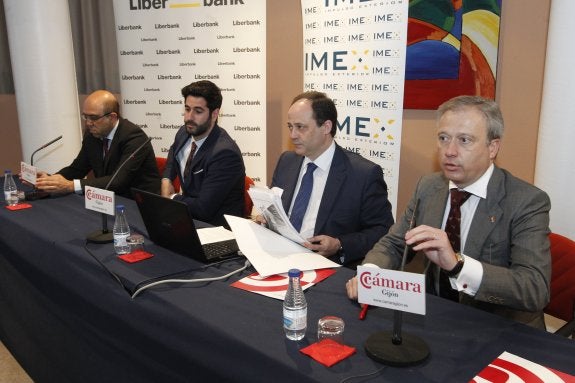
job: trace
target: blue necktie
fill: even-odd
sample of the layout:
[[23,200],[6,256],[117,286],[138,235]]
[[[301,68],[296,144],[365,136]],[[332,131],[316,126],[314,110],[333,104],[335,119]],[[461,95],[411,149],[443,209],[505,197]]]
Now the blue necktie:
[[303,219],[306,212],[309,201],[313,187],[313,173],[317,167],[313,162],[309,162],[307,166],[307,170],[302,179],[300,187],[294,203],[290,217],[290,220],[295,229],[299,232],[301,228]]

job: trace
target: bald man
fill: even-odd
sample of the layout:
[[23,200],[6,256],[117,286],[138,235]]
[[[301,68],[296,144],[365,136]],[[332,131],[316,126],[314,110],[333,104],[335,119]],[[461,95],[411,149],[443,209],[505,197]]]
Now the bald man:
[[[82,118],[85,122],[85,131],[81,149],[78,155],[71,164],[52,175],[40,171],[36,185],[38,189],[52,193],[74,193],[83,194],[86,185],[104,189],[119,166],[143,144],[148,138],[141,128],[120,116],[118,101],[112,93],[104,90],[98,90],[89,95],[83,103]],[[108,188],[117,194],[127,197],[131,197],[130,188],[134,187],[156,193],[160,193],[160,178],[155,159],[155,155],[151,143],[147,143],[119,172]],[[92,170],[94,177],[85,178]]]

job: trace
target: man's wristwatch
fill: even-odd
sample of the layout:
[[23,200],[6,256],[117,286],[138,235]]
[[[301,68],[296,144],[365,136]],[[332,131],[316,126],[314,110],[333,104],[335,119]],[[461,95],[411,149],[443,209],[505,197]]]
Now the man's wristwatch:
[[457,252],[455,255],[457,262],[455,266],[450,270],[446,270],[442,269],[442,273],[443,272],[449,277],[456,277],[461,271],[463,267],[464,263],[464,257],[460,254],[462,253]]

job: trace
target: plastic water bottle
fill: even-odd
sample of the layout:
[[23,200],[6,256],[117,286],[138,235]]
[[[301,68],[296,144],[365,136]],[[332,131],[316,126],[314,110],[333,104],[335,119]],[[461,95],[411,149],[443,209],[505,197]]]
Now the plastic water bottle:
[[18,191],[14,180],[12,174],[11,170],[6,170],[4,178],[4,193],[5,201],[7,205],[12,206],[18,204]]
[[307,325],[307,304],[300,282],[300,275],[301,273],[299,269],[292,269],[288,271],[289,285],[284,299],[283,308],[283,324],[286,337],[291,340],[300,340],[305,336]]
[[114,250],[117,255],[121,255],[126,254],[130,252],[130,246],[127,242],[127,238],[130,234],[130,230],[125,213],[125,209],[124,205],[117,205],[116,208],[115,220],[113,228]]

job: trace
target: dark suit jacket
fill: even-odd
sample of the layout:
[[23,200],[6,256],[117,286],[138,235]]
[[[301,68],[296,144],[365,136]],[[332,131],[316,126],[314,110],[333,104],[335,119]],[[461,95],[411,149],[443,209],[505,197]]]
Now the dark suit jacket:
[[[471,224],[463,254],[481,261],[483,268],[483,278],[475,298],[460,292],[460,302],[540,328],[544,328],[542,309],[548,304],[551,266],[548,236],[550,201],[546,193],[504,171],[496,166],[487,188],[487,198],[480,200]],[[415,202],[419,200],[415,221],[416,225],[428,225],[440,229],[448,197],[448,181],[440,172],[422,178],[403,216],[366,256],[364,263],[373,263],[381,267],[397,269],[400,265],[402,253],[405,245],[404,235],[408,228]]]
[[[239,216],[244,216],[244,206],[245,169],[241,152],[234,140],[228,135],[226,131],[216,124],[202,145],[197,151],[190,166],[191,177],[185,175],[182,184],[183,195],[176,195],[174,199],[184,201],[187,205],[189,211],[193,218],[218,226],[222,225],[227,226],[224,214]],[[181,174],[180,166],[176,156],[190,137],[183,125],[176,134],[175,140],[170,149],[163,177],[173,181],[177,175]]]
[[[321,201],[315,226],[314,235],[326,235],[340,239],[343,248],[345,264],[356,261],[361,260],[372,247],[388,230],[393,223],[393,217],[391,211],[391,205],[387,198],[387,186],[384,180],[381,167],[359,155],[346,150],[337,145]],[[304,157],[300,156],[293,152],[284,152],[277,163],[272,180],[272,185],[283,189],[282,201],[285,211],[288,212],[294,194]],[[340,263],[340,253],[333,257],[333,261]]]
[[[88,131],[84,135],[81,150],[71,165],[61,169],[58,173],[70,180],[75,179],[80,179],[83,191],[86,185],[104,189],[119,166],[141,145],[148,139],[142,129],[126,119],[120,118],[119,124],[105,159],[103,157],[102,140],[94,137]],[[160,192],[160,178],[152,145],[149,143],[140,150],[137,155],[126,163],[109,186],[109,190],[125,197],[131,198],[130,188],[134,187],[156,193]],[[95,178],[82,179],[92,170]]]

